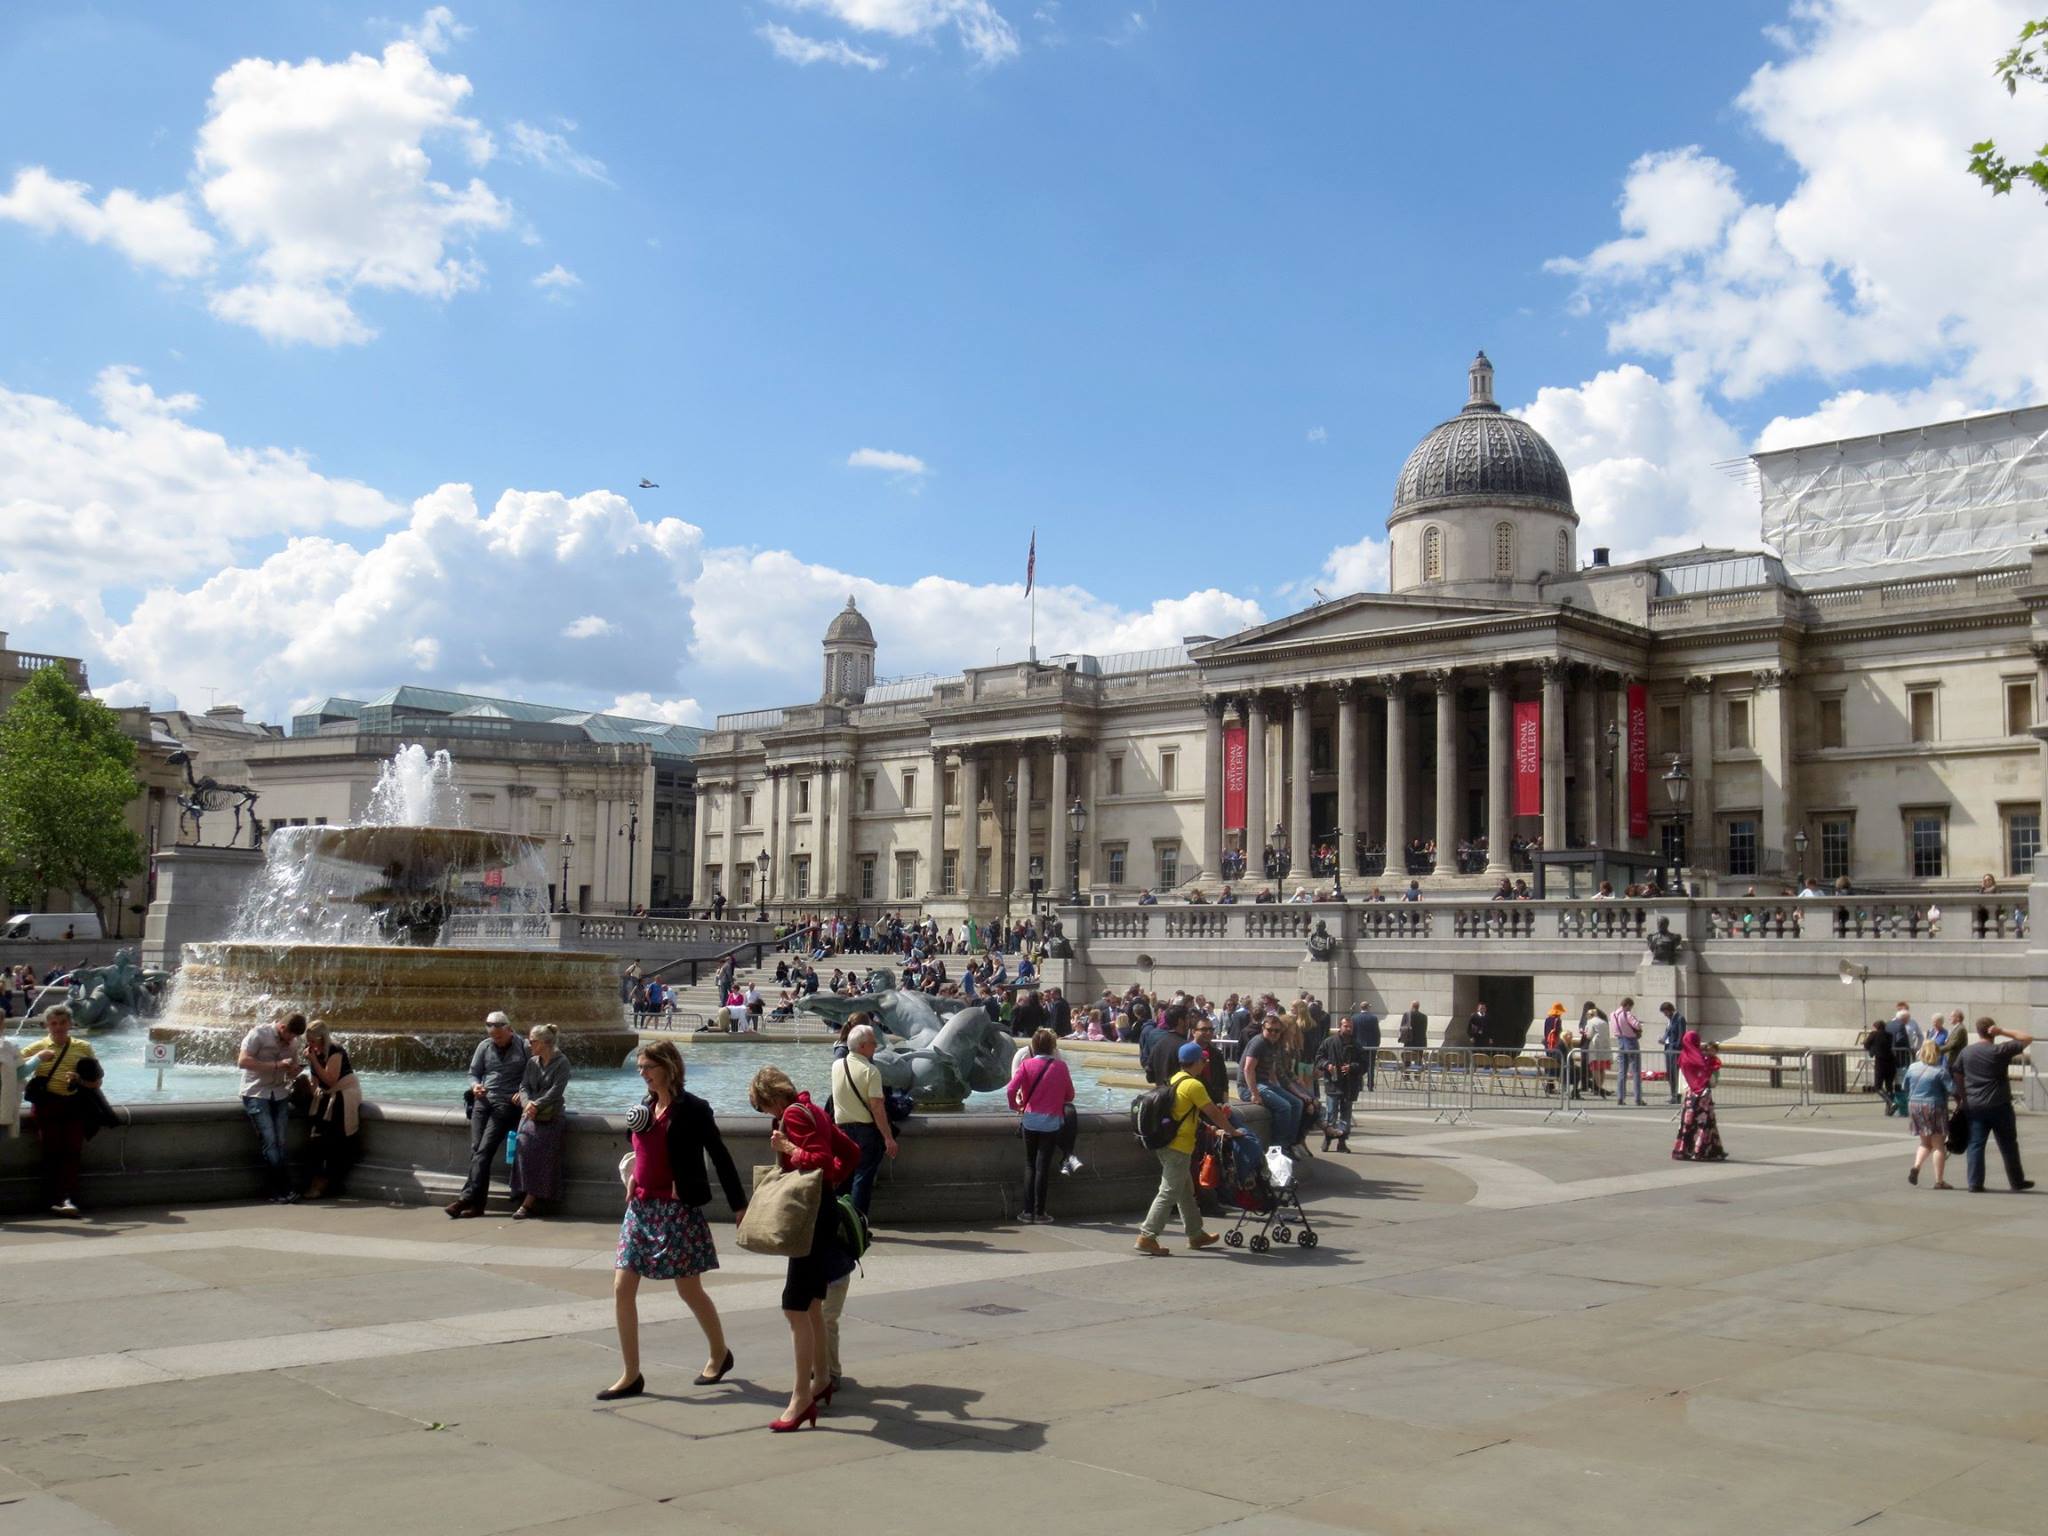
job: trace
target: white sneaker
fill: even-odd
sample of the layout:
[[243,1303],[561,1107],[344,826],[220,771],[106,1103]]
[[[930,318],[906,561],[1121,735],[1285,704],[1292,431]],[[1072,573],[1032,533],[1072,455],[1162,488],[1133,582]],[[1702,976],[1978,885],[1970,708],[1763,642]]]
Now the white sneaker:
[[1084,1166],[1083,1162],[1077,1157],[1070,1155],[1064,1160],[1061,1170],[1062,1174],[1072,1174]]

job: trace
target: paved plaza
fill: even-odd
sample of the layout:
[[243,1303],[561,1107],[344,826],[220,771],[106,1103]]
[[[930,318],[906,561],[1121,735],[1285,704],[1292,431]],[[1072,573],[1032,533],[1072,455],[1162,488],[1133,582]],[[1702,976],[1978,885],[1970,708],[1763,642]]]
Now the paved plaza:
[[[1602,1109],[1575,1127],[1504,1112],[1475,1127],[1367,1116],[1361,1155],[1318,1159],[1309,1180],[1320,1249],[1133,1256],[1131,1224],[887,1232],[854,1287],[843,1340],[849,1383],[820,1429],[770,1436],[791,1360],[775,1262],[724,1250],[715,1285],[739,1365],[726,1385],[693,1389],[702,1341],[672,1295],[643,1304],[649,1396],[609,1407],[591,1400],[616,1369],[609,1297],[613,1228],[601,1223],[450,1223],[434,1208],[236,1206],[111,1213],[80,1226],[0,1225],[0,1536],[251,1532],[898,1533],[970,1526],[1086,1532],[1838,1532],[2039,1532],[2048,1516],[2048,1198],[1907,1187],[1908,1139],[1866,1107],[1818,1120],[1724,1111],[1729,1165],[1673,1165],[1665,1112]],[[2037,1161],[2048,1154],[2032,1116],[2020,1128]]]

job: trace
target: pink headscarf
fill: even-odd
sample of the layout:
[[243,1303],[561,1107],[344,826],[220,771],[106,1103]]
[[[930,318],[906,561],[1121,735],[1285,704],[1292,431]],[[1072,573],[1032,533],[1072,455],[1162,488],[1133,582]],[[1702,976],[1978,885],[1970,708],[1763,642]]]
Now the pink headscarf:
[[1707,1090],[1711,1083],[1713,1073],[1720,1067],[1720,1059],[1706,1055],[1697,1029],[1689,1029],[1683,1034],[1679,1068],[1686,1081],[1689,1091],[1696,1094]]

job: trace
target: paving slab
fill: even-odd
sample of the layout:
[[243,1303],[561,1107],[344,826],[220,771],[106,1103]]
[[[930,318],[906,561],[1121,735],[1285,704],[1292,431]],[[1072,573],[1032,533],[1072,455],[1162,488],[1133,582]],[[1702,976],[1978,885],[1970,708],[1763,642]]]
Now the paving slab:
[[1437,1429],[1462,1428],[1514,1419],[1559,1405],[1594,1398],[1609,1389],[1598,1379],[1534,1365],[1469,1359],[1431,1350],[1403,1348],[1228,1385],[1227,1391],[1252,1397],[1281,1399]]

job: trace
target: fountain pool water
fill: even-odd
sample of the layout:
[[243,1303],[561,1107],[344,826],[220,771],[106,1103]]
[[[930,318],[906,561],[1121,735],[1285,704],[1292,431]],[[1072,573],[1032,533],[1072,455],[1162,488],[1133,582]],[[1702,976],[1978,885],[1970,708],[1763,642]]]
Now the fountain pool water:
[[177,1041],[182,1060],[230,1063],[247,1028],[293,1011],[325,1019],[363,1071],[457,1069],[466,1064],[486,1012],[503,1008],[522,1028],[548,1022],[562,1031],[561,1048],[576,1063],[616,1067],[635,1040],[621,1013],[612,957],[548,949],[547,874],[539,838],[461,826],[461,790],[449,754],[408,745],[384,765],[362,824],[279,828],[268,841],[265,863],[226,940],[188,946],[154,1037]]

